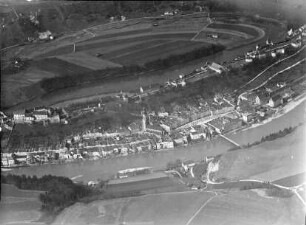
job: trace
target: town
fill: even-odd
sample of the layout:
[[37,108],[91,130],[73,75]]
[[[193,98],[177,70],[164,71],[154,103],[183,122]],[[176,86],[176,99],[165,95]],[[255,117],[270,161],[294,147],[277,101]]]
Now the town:
[[274,58],[283,57],[286,51],[296,52],[304,49],[306,33],[306,24],[295,31],[289,30],[286,40],[278,43],[272,43],[268,39],[265,46],[256,46],[255,50],[248,52],[243,56],[234,59],[230,62],[225,62],[221,65],[214,63],[206,63],[200,68],[189,74],[180,75],[178,79],[167,81],[165,85],[153,88],[140,87],[138,93],[120,93],[116,96],[108,97],[107,102],[102,98],[87,105],[87,108],[77,107],[70,107],[70,109],[46,107],[36,107],[22,111],[15,111],[12,115],[8,116],[1,112],[1,130],[10,134],[6,146],[10,146],[10,136],[14,131],[15,127],[21,124],[27,124],[27,126],[44,126],[46,130],[53,124],[69,125],[74,117],[75,118],[101,112],[109,112],[120,111],[125,106],[130,104],[137,105],[140,110],[132,113],[135,118],[130,124],[113,129],[106,129],[102,127],[95,127],[91,129],[85,128],[81,131],[75,132],[56,145],[55,149],[49,146],[36,145],[29,148],[22,146],[16,149],[4,148],[2,155],[1,167],[14,167],[34,165],[39,165],[45,163],[62,163],[87,159],[94,160],[160,150],[168,150],[177,147],[185,147],[193,143],[201,141],[207,141],[220,136],[237,145],[237,144],[223,135],[241,129],[263,121],[281,110],[283,106],[294,98],[302,94],[306,84],[305,82],[300,83],[294,82],[290,84],[283,81],[271,81],[252,89],[242,88],[238,95],[230,92],[216,93],[212,99],[204,99],[201,95],[188,99],[188,103],[183,105],[171,103],[171,113],[163,107],[156,110],[139,107],[142,102],[156,94],[186,87],[190,84],[211,76],[220,76],[235,66],[242,67],[250,63],[254,60],[264,60],[268,57]]

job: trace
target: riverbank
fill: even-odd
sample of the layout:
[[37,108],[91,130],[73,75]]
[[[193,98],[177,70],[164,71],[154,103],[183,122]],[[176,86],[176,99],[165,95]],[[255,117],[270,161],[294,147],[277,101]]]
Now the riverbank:
[[[130,153],[125,155],[121,154],[102,157],[98,157],[86,159],[79,158],[75,159],[71,158],[67,160],[54,161],[50,162],[42,163],[45,164],[52,164],[57,165],[64,164],[79,163],[83,161],[87,161],[102,160],[102,161],[109,160],[116,158],[132,157],[136,155],[159,154],[162,152],[174,151],[175,152],[179,150],[185,151],[193,148],[198,145],[205,144],[221,139],[226,135],[225,138],[229,137],[230,141],[232,139],[241,146],[246,146],[249,144],[260,141],[262,139],[252,141],[247,143],[242,143],[239,139],[230,137],[233,135],[235,135],[240,132],[246,132],[252,129],[262,126],[283,116],[293,110],[300,105],[305,102],[306,98],[305,93],[303,96],[299,96],[294,99],[285,105],[277,109],[277,112],[270,117],[260,123],[254,124],[247,124],[246,126],[221,134],[224,136],[217,135],[212,138],[205,141],[201,140],[189,142],[189,144],[185,146],[170,148],[162,149],[156,150],[158,149],[143,151],[136,153]],[[41,166],[43,165],[38,163],[36,164],[29,164],[29,166],[34,167]],[[272,133],[278,132],[279,130],[272,132],[265,135],[264,136],[270,135]],[[234,145],[228,141],[231,147],[232,149]],[[92,146],[92,149],[96,147],[98,152],[98,146]],[[14,169],[13,168],[5,168],[8,169]],[[62,151],[66,151],[63,148]],[[88,151],[86,148],[84,151]],[[282,129],[287,128],[286,126]]]
[[[175,148],[174,150],[170,150],[157,152],[149,152],[146,154],[130,155],[123,157],[112,158],[107,160],[85,161],[74,163],[55,165],[42,165],[38,167],[28,167],[11,170],[7,172],[21,175],[23,174],[32,176],[33,175],[40,177],[47,174],[57,175],[55,176],[77,177],[74,181],[82,181],[86,182],[100,179],[105,180],[109,178],[118,171],[128,168],[141,167],[151,167],[155,170],[164,170],[168,162],[172,161],[175,159],[180,159],[183,161],[191,160],[198,161],[205,158],[207,156],[215,156],[226,152],[230,149],[234,147],[234,145],[223,138],[219,137],[209,142],[203,142],[188,146],[188,148]],[[305,120],[305,105],[302,103],[283,116],[276,118],[270,122],[254,128],[227,135],[230,138],[243,145],[243,144],[252,143],[261,140],[262,137],[277,132],[286,128],[296,126]],[[286,137],[280,139],[286,139]]]

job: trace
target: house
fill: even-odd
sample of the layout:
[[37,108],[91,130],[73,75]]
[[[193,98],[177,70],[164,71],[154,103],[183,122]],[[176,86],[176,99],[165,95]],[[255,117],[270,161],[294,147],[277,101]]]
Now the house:
[[255,118],[257,116],[255,114],[248,112],[244,113],[242,113],[242,118],[244,122],[249,122]]
[[25,114],[26,113],[19,111],[21,112],[14,112],[13,115],[13,119],[15,123],[23,123],[24,122]]
[[158,112],[158,117],[162,118],[170,116],[169,115],[169,113],[167,112]]
[[269,94],[266,92],[262,92],[258,93],[258,94],[255,100],[256,101],[256,105],[266,105],[268,103],[269,99]]
[[276,53],[283,54],[285,53],[285,49],[283,48],[278,48],[276,51]]
[[266,57],[267,56],[266,53],[262,52],[258,52],[258,54],[256,54],[256,58],[261,59]]
[[14,165],[15,163],[15,162],[11,155],[7,155],[7,156],[2,155],[1,158],[1,166],[5,167],[9,167]]
[[163,135],[164,129],[161,127],[157,125],[147,125],[146,130],[146,132],[151,133],[156,135],[161,136]]
[[168,133],[172,132],[171,131],[171,130],[170,126],[167,125],[163,123],[164,124],[160,124],[161,127]]
[[282,97],[284,101],[289,101],[292,97],[294,95],[294,91],[290,88],[288,88],[284,90],[281,94]]
[[60,123],[60,119],[59,115],[55,115],[49,118],[50,123]]
[[174,148],[174,144],[171,138],[167,136],[163,137],[161,142],[159,143],[161,148],[167,149]]
[[40,121],[47,120],[48,118],[48,112],[46,111],[34,111],[33,113],[33,117],[34,116],[36,121]]
[[124,147],[122,147],[121,150],[121,154],[125,156],[128,155],[128,148]]
[[174,135],[173,133],[172,139],[173,137],[173,141],[176,146],[180,146],[184,145],[188,143],[187,137],[184,135],[180,133],[175,133]]
[[291,42],[291,46],[295,48],[297,48],[301,47],[301,43],[302,45],[301,41],[294,41],[296,42]]
[[283,99],[281,95],[276,95],[272,96],[269,100],[268,105],[269,106],[273,108],[277,107],[282,104],[283,104]]
[[182,167],[186,173],[187,172],[191,169],[189,168],[191,168],[195,166],[195,162],[192,160],[187,160],[189,161],[182,162]]
[[44,32],[39,32],[38,35],[39,35],[39,39],[43,40],[50,39],[48,38],[52,39],[53,39],[53,38],[50,31],[48,30]]
[[208,65],[209,68],[214,71],[220,74],[226,69],[222,66],[218,64],[213,62],[211,65]]
[[24,122],[27,123],[33,123],[35,119],[33,116],[27,116],[27,114],[24,118]]
[[238,105],[240,105],[241,101],[242,100],[247,101],[251,104],[256,105],[260,105],[260,99],[258,95],[256,93],[252,92],[250,93],[246,93],[240,96],[238,101]]
[[249,63],[253,61],[254,60],[250,57],[248,56],[246,57],[245,58],[245,62]]
[[191,140],[207,139],[206,138],[206,132],[204,128],[199,125],[198,125],[194,127],[193,128],[190,133],[189,136]]

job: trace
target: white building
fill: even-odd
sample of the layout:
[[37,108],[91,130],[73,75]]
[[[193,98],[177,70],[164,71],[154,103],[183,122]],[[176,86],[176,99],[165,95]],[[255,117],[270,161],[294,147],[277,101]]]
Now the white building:
[[17,113],[13,113],[13,119],[15,123],[24,123],[25,113],[23,112],[15,112]]
[[34,116],[36,121],[40,121],[47,120],[48,118],[48,113],[45,111],[36,111],[33,113],[33,117]]
[[225,68],[224,67],[218,64],[213,62],[211,65],[208,65],[209,68],[214,71],[220,74],[222,73],[223,70],[224,72]]

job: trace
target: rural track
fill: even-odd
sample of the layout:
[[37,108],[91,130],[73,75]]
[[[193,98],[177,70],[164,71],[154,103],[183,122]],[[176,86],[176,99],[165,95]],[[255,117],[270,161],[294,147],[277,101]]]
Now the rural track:
[[216,195],[213,196],[203,203],[203,204],[191,217],[187,222],[186,225],[190,225],[194,219],[202,210],[206,205],[216,197],[218,196],[217,193],[213,193]]
[[[304,46],[299,50],[295,53],[289,56],[279,60],[276,62],[267,67],[253,78],[245,84],[239,88],[241,89],[252,83],[252,82],[258,78],[268,70],[273,67],[284,61],[293,57],[298,54],[305,49],[306,45]],[[246,92],[248,91],[246,91],[242,93],[239,97]],[[250,91],[255,89],[250,89],[252,90],[247,90]]]

